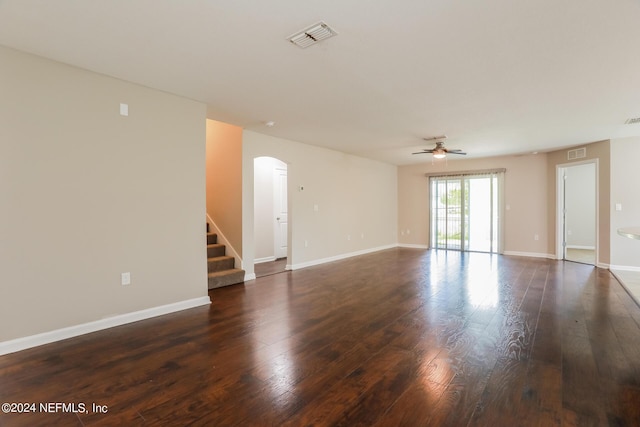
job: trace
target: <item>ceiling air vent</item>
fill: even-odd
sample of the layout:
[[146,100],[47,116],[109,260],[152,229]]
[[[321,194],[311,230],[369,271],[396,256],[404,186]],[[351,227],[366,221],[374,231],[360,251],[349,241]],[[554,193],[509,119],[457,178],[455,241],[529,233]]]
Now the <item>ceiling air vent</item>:
[[586,157],[586,147],[581,147],[583,148],[572,149],[574,150],[568,150],[568,160],[573,160]]
[[625,121],[625,124],[635,124],[640,123],[640,117],[636,117],[638,118],[631,118]]
[[305,48],[331,37],[337,35],[337,32],[335,31],[322,21],[301,31],[296,33],[288,38],[289,41],[299,47]]

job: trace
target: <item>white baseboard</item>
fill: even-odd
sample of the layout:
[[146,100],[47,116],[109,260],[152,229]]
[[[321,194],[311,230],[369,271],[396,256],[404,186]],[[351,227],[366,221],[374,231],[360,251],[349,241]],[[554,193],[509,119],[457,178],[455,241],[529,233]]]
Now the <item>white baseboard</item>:
[[505,251],[504,250],[503,255],[514,256],[526,257],[543,258],[552,259],[556,259],[556,256],[554,254],[534,253],[529,252],[511,251]]
[[257,264],[276,261],[276,257],[275,256],[271,256],[269,257],[259,258],[254,260],[254,265]]
[[591,250],[595,250],[595,246],[591,246],[573,245],[567,245],[566,248],[569,249],[576,249]]
[[367,254],[397,247],[397,244],[393,244],[391,245],[387,245],[348,253],[316,260],[306,262],[297,264],[287,265],[285,269],[296,270],[308,267],[327,263],[344,259],[356,256]]
[[256,280],[256,275],[255,273],[251,273],[251,274],[245,272],[244,281]]
[[640,272],[640,267],[632,266],[611,265],[610,266],[609,264],[609,269],[613,271],[615,270],[626,271],[636,272]]
[[396,246],[399,247],[404,248],[423,249],[429,249],[429,246],[427,245],[413,244],[406,244],[400,243]]
[[210,298],[207,296],[178,302],[106,318],[99,320],[77,325],[29,336],[2,342],[0,342],[0,355],[3,355],[50,343],[130,323],[196,307],[211,304]]

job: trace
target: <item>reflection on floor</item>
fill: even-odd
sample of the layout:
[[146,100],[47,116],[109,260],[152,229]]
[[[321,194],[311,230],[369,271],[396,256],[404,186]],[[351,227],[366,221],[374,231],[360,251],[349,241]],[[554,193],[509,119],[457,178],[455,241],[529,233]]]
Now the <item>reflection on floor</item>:
[[262,277],[283,272],[285,271],[286,264],[287,258],[281,258],[272,262],[268,262],[256,264],[255,263],[254,270],[256,277]]
[[[640,271],[612,270],[610,271],[633,298],[639,306],[640,304]],[[577,249],[566,248],[566,260],[576,262],[594,265],[596,264],[595,250]]]
[[640,271],[610,270],[618,280],[640,306]]
[[595,250],[566,248],[566,259],[572,261],[588,264],[595,265],[596,261]]

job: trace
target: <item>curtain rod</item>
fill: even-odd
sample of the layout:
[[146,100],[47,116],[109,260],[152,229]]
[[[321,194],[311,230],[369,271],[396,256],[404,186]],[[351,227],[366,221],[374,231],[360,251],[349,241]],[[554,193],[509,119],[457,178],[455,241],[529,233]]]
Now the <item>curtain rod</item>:
[[461,171],[451,172],[430,173],[426,173],[425,176],[429,178],[434,177],[451,177],[458,176],[479,175],[483,175],[501,173],[505,173],[507,168],[498,168],[496,169],[474,170]]

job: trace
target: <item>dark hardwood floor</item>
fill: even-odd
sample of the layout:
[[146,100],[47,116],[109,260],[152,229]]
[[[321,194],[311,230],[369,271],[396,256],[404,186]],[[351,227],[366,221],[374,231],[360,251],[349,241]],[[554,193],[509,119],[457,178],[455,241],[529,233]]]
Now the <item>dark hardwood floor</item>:
[[286,271],[286,266],[287,258],[281,258],[274,261],[256,264],[255,263],[254,270],[257,278],[263,277],[269,275],[281,273]]
[[[0,357],[0,402],[44,402],[85,403],[88,413],[0,414],[0,426],[75,425],[322,426],[326,425],[363,426],[636,426],[640,425],[640,309],[608,271],[577,263],[484,254],[394,249],[342,261],[265,277],[249,283],[211,290],[212,305],[127,325]],[[107,406],[108,413],[92,413],[93,403]]]

